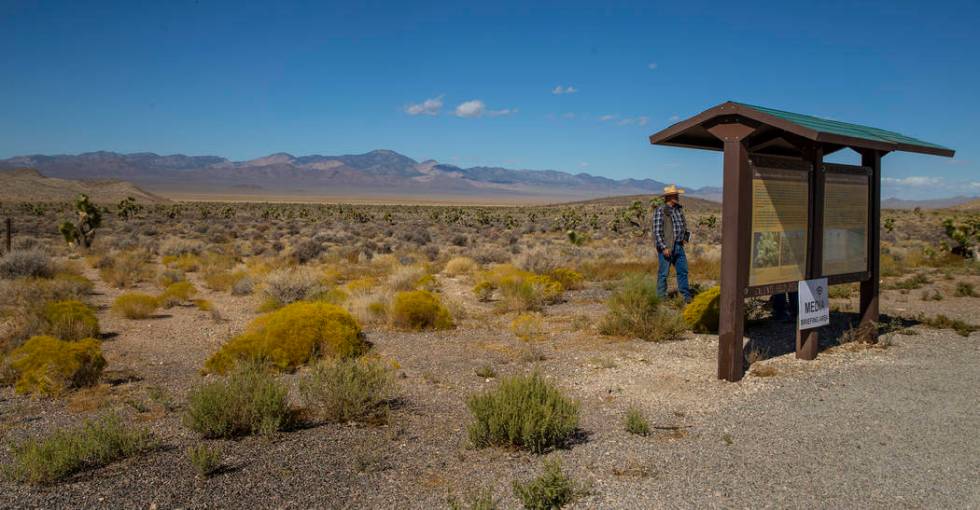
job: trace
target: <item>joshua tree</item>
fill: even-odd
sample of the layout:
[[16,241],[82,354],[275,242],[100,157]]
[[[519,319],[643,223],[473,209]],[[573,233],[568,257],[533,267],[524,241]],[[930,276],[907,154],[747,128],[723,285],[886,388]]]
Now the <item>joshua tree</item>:
[[65,221],[60,225],[59,229],[67,243],[71,246],[79,245],[86,249],[91,246],[94,236],[94,232],[101,224],[101,213],[97,207],[91,203],[87,195],[81,194],[75,203],[75,207],[78,218],[78,222]]

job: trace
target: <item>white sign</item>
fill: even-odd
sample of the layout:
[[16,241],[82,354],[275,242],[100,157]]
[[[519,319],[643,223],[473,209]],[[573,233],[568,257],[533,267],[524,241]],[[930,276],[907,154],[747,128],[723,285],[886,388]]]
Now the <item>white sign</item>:
[[829,325],[829,290],[827,277],[817,279],[798,281],[799,329],[806,329]]

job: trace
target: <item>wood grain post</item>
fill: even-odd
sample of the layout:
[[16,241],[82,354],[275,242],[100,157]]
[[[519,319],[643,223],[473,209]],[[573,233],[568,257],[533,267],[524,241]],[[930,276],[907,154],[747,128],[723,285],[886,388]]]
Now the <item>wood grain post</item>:
[[[805,150],[805,156],[811,164],[809,187],[810,192],[807,239],[807,258],[806,279],[821,278],[823,271],[824,205],[826,172],[823,167],[823,148],[819,144],[815,144]],[[795,353],[796,359],[809,360],[814,360],[817,356],[819,341],[819,328],[809,328],[801,331],[797,320]]]
[[755,128],[738,122],[716,124],[707,130],[724,143],[724,161],[722,215],[722,253],[718,369],[718,378],[734,382],[740,380],[744,374],[743,360],[744,314],[745,309],[744,294],[747,286],[751,235],[751,215],[752,183],[748,149],[743,141],[755,131]]
[[881,163],[882,152],[873,150],[864,150],[862,154],[862,166],[870,167],[871,173],[869,180],[869,223],[867,236],[868,244],[868,270],[871,276],[866,280],[862,281],[860,285],[860,326],[867,327],[870,335],[877,339],[877,327],[873,326],[879,321],[880,254],[880,209]]

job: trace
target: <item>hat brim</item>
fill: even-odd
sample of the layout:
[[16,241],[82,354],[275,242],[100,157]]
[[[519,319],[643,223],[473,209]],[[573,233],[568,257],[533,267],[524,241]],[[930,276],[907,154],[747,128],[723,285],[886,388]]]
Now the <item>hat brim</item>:
[[686,194],[685,190],[681,189],[677,190],[663,193],[662,196],[681,195]]

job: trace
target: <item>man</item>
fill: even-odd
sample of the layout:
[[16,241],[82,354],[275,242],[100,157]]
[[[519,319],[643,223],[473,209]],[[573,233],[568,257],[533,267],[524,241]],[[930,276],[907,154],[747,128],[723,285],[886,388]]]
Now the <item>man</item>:
[[663,197],[665,204],[655,209],[653,220],[653,231],[656,248],[658,252],[658,295],[662,298],[666,297],[668,275],[671,264],[675,267],[678,289],[686,301],[690,301],[692,296],[688,283],[688,269],[684,246],[690,237],[683,211],[679,198],[685,191],[673,185],[665,186]]

